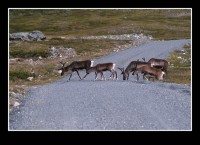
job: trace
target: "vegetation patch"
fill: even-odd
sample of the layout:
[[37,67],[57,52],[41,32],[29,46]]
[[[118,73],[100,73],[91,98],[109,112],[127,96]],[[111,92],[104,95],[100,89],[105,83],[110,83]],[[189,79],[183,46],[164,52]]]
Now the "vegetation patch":
[[182,50],[173,52],[168,58],[167,60],[170,62],[170,66],[168,70],[168,74],[165,80],[167,82],[171,82],[185,84],[190,84],[191,82],[191,46],[189,45],[185,45]]
[[56,36],[70,36],[75,37],[79,36],[102,35],[114,35],[136,33],[142,33],[146,35],[152,35],[156,39],[177,39],[190,38],[191,18],[191,9],[185,9],[182,10],[174,9],[169,10],[165,9],[155,9],[157,10],[150,9],[143,10],[137,9],[120,9],[104,10],[100,9],[92,10],[88,9],[84,10],[72,10],[68,9],[56,10],[41,10],[37,9],[33,10],[18,10],[10,10],[10,33],[19,32],[24,32],[28,31],[39,30],[43,32],[47,37],[51,35]]
[[21,71],[10,71],[9,74],[9,79],[13,81],[15,81],[19,79],[26,80],[30,75],[30,73],[25,71],[19,70]]

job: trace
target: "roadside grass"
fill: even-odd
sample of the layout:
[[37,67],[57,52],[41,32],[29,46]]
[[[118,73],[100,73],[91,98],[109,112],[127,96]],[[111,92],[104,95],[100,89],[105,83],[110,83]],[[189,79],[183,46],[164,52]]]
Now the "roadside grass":
[[74,48],[76,52],[78,55],[82,55],[86,53],[88,54],[98,52],[100,52],[104,50],[108,51],[112,51],[111,47],[112,48],[116,48],[119,46],[127,44],[129,44],[133,41],[125,40],[120,40],[100,39],[89,40],[75,39],[71,39],[67,40],[55,38],[53,38],[47,41],[29,42],[15,41],[11,41],[9,42],[10,46],[10,58],[14,57],[29,58],[38,57],[40,56],[46,58],[49,56],[50,56],[49,47],[52,46],[57,47]]
[[14,70],[16,71],[10,71],[9,74],[10,80],[15,81],[18,79],[23,79],[23,80],[27,79],[30,75],[30,73],[26,71],[18,70],[19,71]]
[[171,64],[168,70],[168,74],[165,80],[163,81],[167,82],[171,82],[183,84],[190,84],[191,82],[191,46],[189,45],[185,45],[183,50],[181,51],[176,51],[172,53],[171,54],[167,59]]
[[48,52],[48,47],[44,44],[35,42],[31,42],[15,41],[10,41],[10,47],[9,56],[14,58],[18,57],[23,58],[30,58],[42,56],[40,57],[48,57],[50,54],[49,50]]
[[[21,57],[19,58],[33,59],[31,58],[38,60],[38,56],[42,56],[43,60],[41,60],[41,64],[37,65],[31,64],[29,62],[25,62],[10,64],[9,70],[10,72],[10,79],[11,83],[18,80],[19,79],[24,81],[18,81],[18,85],[26,83],[27,84],[33,85],[38,83],[41,84],[46,83],[49,78],[52,80],[58,79],[60,77],[59,75],[54,72],[60,67],[59,60],[53,59],[48,59],[49,53],[48,49],[50,45],[51,46],[57,47],[58,46],[62,46],[66,48],[74,48],[78,55],[64,60],[62,61],[66,61],[69,63],[76,60],[92,59],[96,59],[100,57],[108,54],[114,51],[112,50],[117,47],[128,43],[131,43],[131,41],[108,40],[101,40],[103,39],[95,40],[83,40],[79,39],[73,40],[51,39],[53,40],[46,41],[30,42],[14,41],[10,41],[10,58]],[[27,78],[31,76],[30,71],[32,67],[36,75],[33,81],[28,81]],[[46,55],[41,55],[44,54]]]

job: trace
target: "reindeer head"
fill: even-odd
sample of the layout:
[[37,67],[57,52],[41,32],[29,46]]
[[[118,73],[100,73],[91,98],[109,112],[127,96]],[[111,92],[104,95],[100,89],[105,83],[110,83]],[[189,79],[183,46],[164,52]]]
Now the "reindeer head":
[[59,61],[62,65],[63,66],[59,69],[57,70],[60,70],[59,74],[60,72],[62,77],[63,74],[64,76],[65,68],[64,66],[66,62],[64,63],[63,63]]
[[124,70],[124,66],[123,68],[118,68],[121,72],[121,73],[123,76],[123,80],[126,80],[127,76],[127,75]]

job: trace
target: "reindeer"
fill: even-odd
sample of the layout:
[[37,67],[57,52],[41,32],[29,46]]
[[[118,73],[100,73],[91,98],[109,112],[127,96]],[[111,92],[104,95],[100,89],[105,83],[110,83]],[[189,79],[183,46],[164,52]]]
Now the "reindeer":
[[95,81],[97,78],[98,73],[101,73],[101,80],[103,75],[104,80],[105,78],[103,74],[103,71],[110,71],[112,73],[110,77],[110,79],[112,75],[113,77],[113,81],[115,77],[116,80],[117,78],[117,72],[115,70],[115,64],[113,63],[103,63],[101,64],[97,64],[96,66],[88,68],[86,71],[86,75],[81,79],[83,79],[89,74],[92,72],[95,72]]
[[90,60],[87,60],[83,61],[74,61],[69,65],[65,67],[64,66],[66,62],[65,63],[59,62],[63,65],[62,68],[58,69],[58,70],[62,71],[60,72],[62,77],[62,74],[63,76],[65,72],[70,72],[71,74],[69,78],[69,80],[70,80],[74,71],[77,72],[78,75],[81,80],[81,78],[79,74],[78,70],[82,70],[85,69],[86,71],[91,67],[93,66],[93,62],[95,62]]
[[163,80],[163,76],[165,75],[165,72],[160,69],[155,68],[148,65],[147,65],[145,66],[144,66],[140,68],[138,68],[135,72],[135,74],[137,74],[141,72],[142,73],[144,73],[143,79],[148,77],[145,76],[149,75],[149,76],[157,79],[158,80]]
[[[171,63],[163,59],[160,59],[152,58],[148,61],[151,65],[151,67],[154,67],[160,69],[166,73],[167,73],[167,69],[169,64]],[[144,60],[145,62],[145,58],[141,58]]]
[[[147,62],[143,62],[138,60],[137,61],[133,61],[129,63],[129,64],[124,71],[124,68],[119,68],[117,69],[121,70],[121,74],[123,75],[123,80],[128,80],[129,78],[129,73],[133,72],[132,73],[132,75],[134,75],[136,70],[142,67],[147,65],[150,66],[151,64]],[[139,80],[139,77],[137,72],[136,76],[137,74],[137,80]]]

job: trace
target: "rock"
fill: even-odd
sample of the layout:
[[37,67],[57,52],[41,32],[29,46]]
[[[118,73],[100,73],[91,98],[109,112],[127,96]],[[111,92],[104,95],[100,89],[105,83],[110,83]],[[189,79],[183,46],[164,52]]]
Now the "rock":
[[27,79],[30,81],[33,81],[31,80],[35,77],[28,77]]
[[42,32],[38,31],[34,31],[30,32],[21,32],[9,34],[9,39],[11,40],[15,40],[30,41],[40,41],[46,39],[46,37]]
[[16,93],[14,92],[10,92],[10,95],[15,96],[16,96]]
[[20,103],[16,102],[14,103],[14,107],[16,107],[20,105]]

